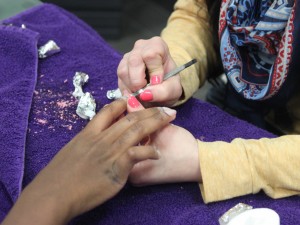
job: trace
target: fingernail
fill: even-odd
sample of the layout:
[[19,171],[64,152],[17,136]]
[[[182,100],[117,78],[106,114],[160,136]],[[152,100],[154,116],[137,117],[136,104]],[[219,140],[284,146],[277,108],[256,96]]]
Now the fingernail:
[[159,76],[155,75],[156,76],[152,76],[151,79],[150,83],[153,85],[160,84],[161,82],[161,80]]
[[176,115],[177,111],[176,110],[165,107],[161,107],[161,108],[167,115],[172,116]]
[[128,103],[130,107],[135,108],[139,107],[140,105],[139,101],[133,96],[130,96],[128,100]]
[[145,90],[145,91],[141,93],[139,97],[140,97],[141,100],[146,101],[152,101],[153,99],[153,95],[151,91],[149,90]]

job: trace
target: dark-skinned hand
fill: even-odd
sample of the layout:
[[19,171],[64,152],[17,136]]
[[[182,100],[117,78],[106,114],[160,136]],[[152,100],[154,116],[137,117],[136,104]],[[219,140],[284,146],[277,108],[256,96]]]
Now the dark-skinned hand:
[[131,113],[124,116],[127,105],[126,100],[120,99],[104,107],[86,127],[65,146],[61,149],[58,153],[51,161],[24,190],[17,202],[3,223],[3,225],[14,224],[14,225],[41,224],[45,225],[52,224],[64,224],[76,216],[94,208],[116,195],[124,186],[133,167],[136,163],[149,159],[158,159],[159,155],[155,146],[149,145],[138,145],[144,138],[162,128],[175,118],[176,111],[166,108],[151,108]]

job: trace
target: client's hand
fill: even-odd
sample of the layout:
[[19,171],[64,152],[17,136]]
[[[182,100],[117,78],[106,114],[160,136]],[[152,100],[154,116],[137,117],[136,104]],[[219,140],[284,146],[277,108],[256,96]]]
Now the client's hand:
[[126,109],[126,101],[121,99],[114,102],[102,109],[91,122],[87,125],[85,129],[81,132],[63,148],[26,188],[6,219],[3,224],[25,225],[28,224],[64,224],[74,217],[93,208],[111,198],[119,192],[126,182],[129,174],[134,165],[139,162],[149,159],[158,159],[159,155],[155,147],[151,145],[143,146],[137,145],[141,140],[157,130],[166,126],[169,122],[175,118],[176,111],[166,108],[152,108],[137,112],[131,113],[125,116],[123,114]]
[[[159,160],[147,160],[135,164],[129,178],[132,184],[138,186],[157,184],[161,183],[184,182],[202,182],[198,153],[198,145],[196,140],[190,132],[183,128],[172,124],[169,124],[154,133],[144,140],[144,143],[154,146],[159,150],[160,156]],[[143,106],[138,102],[136,98],[132,97],[128,99],[128,111],[132,112],[134,111],[143,110]]]

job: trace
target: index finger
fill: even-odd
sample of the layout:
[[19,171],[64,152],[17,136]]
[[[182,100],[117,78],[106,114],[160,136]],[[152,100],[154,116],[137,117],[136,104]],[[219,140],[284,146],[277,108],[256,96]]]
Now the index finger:
[[95,132],[99,133],[99,132],[104,130],[108,127],[118,118],[125,112],[127,105],[125,98],[121,98],[103,107],[96,115],[88,124],[86,127],[87,132],[88,131]]
[[156,108],[151,108],[138,111],[131,113],[126,116],[106,130],[108,138],[115,140],[115,149],[126,149],[137,144],[138,143],[147,136],[168,124],[170,122],[175,119],[176,111],[172,109],[164,107],[154,107]]

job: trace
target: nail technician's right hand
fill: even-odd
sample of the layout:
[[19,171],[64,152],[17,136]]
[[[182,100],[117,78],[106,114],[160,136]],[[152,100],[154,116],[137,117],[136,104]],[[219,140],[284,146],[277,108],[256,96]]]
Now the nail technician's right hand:
[[159,37],[154,37],[147,40],[138,40],[131,51],[125,54],[118,67],[118,85],[124,95],[125,90],[130,92],[134,92],[142,88],[150,81],[151,85],[139,96],[140,100],[147,102],[155,102],[164,105],[171,106],[182,96],[182,88],[179,75],[177,75],[163,82],[163,75],[177,67],[169,52],[167,44]]

